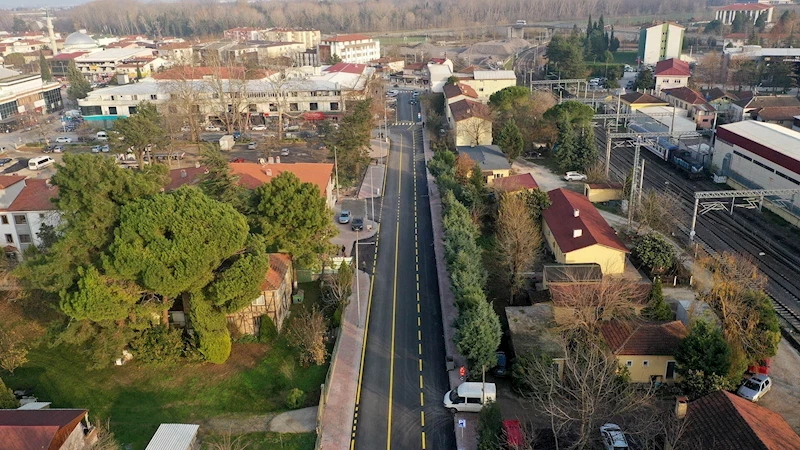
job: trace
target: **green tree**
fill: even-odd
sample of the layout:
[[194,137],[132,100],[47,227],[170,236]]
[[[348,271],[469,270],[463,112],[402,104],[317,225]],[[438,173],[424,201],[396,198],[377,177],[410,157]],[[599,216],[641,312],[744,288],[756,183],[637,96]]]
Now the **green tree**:
[[576,154],[576,164],[579,170],[586,171],[588,168],[597,163],[599,157],[594,137],[594,132],[592,126],[586,126],[581,128],[577,143]]
[[760,32],[764,32],[766,25],[766,20],[767,14],[763,13],[758,15],[758,17],[755,22],[754,27],[756,29]]
[[470,361],[472,367],[490,369],[497,364],[496,351],[499,346],[502,335],[502,331],[499,318],[493,309],[491,303],[483,301],[461,312],[458,321],[458,329],[456,333],[455,340],[458,350],[462,354]]
[[92,89],[90,83],[84,76],[77,67],[73,58],[69,63],[67,70],[67,77],[69,85],[67,92],[70,99],[75,100],[85,98]]
[[580,38],[577,36],[564,37],[560,35],[555,35],[548,44],[547,51],[547,55],[549,63],[561,78],[583,78],[587,71],[582,52]]
[[254,191],[255,229],[266,238],[271,250],[286,251],[292,255],[293,261],[301,265],[311,264],[318,255],[327,253],[330,248],[329,240],[338,233],[331,220],[332,214],[318,188],[314,183],[302,183],[292,172],[284,172]]
[[675,353],[678,374],[686,374],[689,370],[699,371],[706,375],[714,374],[722,376],[727,376],[730,364],[731,351],[720,329],[702,320],[696,320],[689,334],[681,343]]
[[672,311],[669,305],[665,302],[662,289],[661,278],[655,278],[652,288],[648,296],[648,302],[646,307],[642,309],[641,314],[644,317],[650,320],[657,321],[665,321],[670,320],[674,317]]
[[23,70],[26,64],[24,54],[14,52],[9,54],[4,57],[4,64],[8,66],[13,66],[17,70]]
[[647,234],[636,236],[632,250],[632,254],[653,271],[660,272],[665,270],[671,267],[675,258],[675,250],[671,243],[664,238],[660,233],[651,232]]
[[548,193],[538,188],[531,191],[527,191],[520,195],[523,195],[530,214],[534,222],[539,223],[543,211],[548,208],[551,204]]
[[[756,362],[776,355],[781,337],[779,321],[771,300],[767,294],[763,291],[747,290],[744,296],[744,303],[746,307],[758,312],[758,319],[754,328],[747,333],[749,338],[745,347],[747,359],[749,363]],[[743,321],[742,325],[747,324]]]
[[719,20],[714,20],[710,21],[704,28],[703,32],[707,34],[718,34],[722,28],[722,22]]
[[578,150],[578,144],[576,135],[572,125],[569,121],[563,119],[558,122],[559,137],[554,149],[559,166],[564,170],[574,170],[579,169]]
[[524,146],[523,138],[519,128],[513,120],[508,120],[498,134],[497,139],[497,144],[506,156],[510,163],[512,162],[521,156]]
[[595,112],[591,106],[575,101],[565,101],[548,109],[542,116],[546,120],[558,124],[558,120],[565,120],[575,127],[583,127],[591,125],[591,121]]
[[131,314],[134,306],[139,299],[138,291],[126,289],[122,286],[113,282],[110,278],[101,274],[93,265],[87,268],[78,267],[78,280],[75,286],[68,290],[64,290],[60,293],[61,301],[60,306],[63,312],[74,319],[85,319],[96,322],[123,320]]
[[239,177],[233,173],[228,160],[217,147],[206,143],[201,149],[201,159],[202,163],[206,168],[207,172],[202,175],[199,186],[204,193],[215,200],[233,205],[236,210],[244,214],[248,213],[248,201],[249,191],[239,185]]
[[2,379],[0,379],[0,409],[15,409],[19,407],[19,402],[16,398],[11,389],[6,386]]
[[252,252],[244,253],[233,257],[217,270],[213,281],[205,287],[205,298],[212,302],[214,306],[224,313],[234,313],[251,304],[253,300],[259,296],[261,292],[260,287],[269,268],[269,255],[259,250],[254,248]]
[[338,54],[334,53],[328,58],[328,59],[326,63],[329,65],[333,65],[342,62],[341,58]]
[[[162,116],[157,111],[156,106],[149,102],[143,101],[137,105],[135,114],[117,119],[114,123],[111,142],[114,148],[118,153],[133,152],[136,156],[140,168],[144,168],[145,156],[154,149],[165,149],[167,145],[167,139],[166,130]],[[150,154],[148,158],[152,161],[154,155]]]
[[780,88],[784,94],[790,89],[797,86],[796,74],[794,72],[794,66],[792,62],[779,61],[768,63],[765,72],[765,73],[773,90]]
[[39,61],[41,77],[42,81],[47,82],[52,81],[52,75],[50,67],[42,52],[40,50]]
[[502,430],[503,421],[501,412],[499,406],[496,402],[490,400],[480,411],[478,421],[478,450],[494,450],[502,448],[501,441],[503,429]]
[[634,82],[633,87],[634,90],[649,90],[655,88],[655,82],[652,71],[649,69],[645,69],[640,72]]
[[496,92],[489,97],[489,106],[493,108],[494,110],[499,111],[507,110],[513,108],[517,101],[528,98],[530,95],[529,89],[523,86],[510,86]]
[[733,20],[731,24],[731,31],[734,33],[743,33],[746,28],[748,20],[746,16],[741,12],[737,12],[735,15]]
[[12,26],[12,31],[19,33],[29,31],[29,28],[26,22],[21,18],[17,16],[16,15],[13,19]]
[[206,360],[215,364],[221,364],[225,362],[230,355],[231,347],[231,341],[227,326],[227,322],[224,313],[214,308],[199,295],[192,296],[192,303],[190,313],[190,319],[197,339],[199,352],[203,355]]
[[326,142],[332,156],[336,157],[340,175],[345,179],[352,181],[359,177],[365,166],[369,161],[368,150],[370,143],[371,132],[373,128],[374,122],[371,106],[371,98],[357,102],[349,108],[349,113],[341,121],[337,130],[327,135]]
[[620,46],[620,42],[618,38],[615,37],[613,26],[609,37],[609,50],[612,52],[617,52]]

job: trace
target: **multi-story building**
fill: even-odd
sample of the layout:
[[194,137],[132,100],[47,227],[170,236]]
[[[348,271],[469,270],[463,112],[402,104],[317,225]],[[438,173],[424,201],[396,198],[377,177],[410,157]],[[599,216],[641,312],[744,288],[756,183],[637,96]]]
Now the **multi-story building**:
[[321,40],[321,35],[319,30],[300,28],[302,29],[290,28],[271,28],[273,29],[261,30],[258,33],[258,40],[277,42],[298,42],[303,44],[306,49],[315,49]]
[[688,80],[691,75],[689,64],[677,58],[672,58],[657,62],[654,72],[655,84],[656,93],[662,90],[684,87],[688,86]]
[[171,61],[176,64],[192,64],[194,61],[194,52],[191,43],[185,42],[177,42],[159,45],[156,52],[158,56],[167,60]]
[[715,125],[716,119],[716,110],[705,98],[702,94],[694,90],[684,86],[684,87],[669,89],[662,89],[660,93],[662,98],[672,106],[686,110],[688,113],[688,117],[694,120],[698,128],[705,129],[711,128]]
[[239,27],[231,29],[225,30],[223,33],[224,38],[227,39],[243,42],[244,41],[255,40],[259,39],[259,31],[257,28],[249,27]]
[[301,42],[250,42],[255,47],[259,64],[264,65],[271,65],[270,62],[275,59],[284,57],[294,60],[296,55],[306,52],[306,46]]
[[117,48],[95,52],[80,56],[75,59],[76,66],[87,79],[94,81],[106,81],[116,76],[118,66],[140,57],[149,57],[153,55],[153,50],[146,48],[137,47],[133,48]]
[[640,31],[638,46],[638,58],[641,63],[646,64],[655,64],[659,61],[670,58],[679,58],[682,48],[685,28],[673,22],[666,22],[648,27],[643,27]]
[[48,60],[50,67],[52,76],[59,78],[66,77],[69,65],[71,61],[80,56],[87,54],[88,52],[84,51],[82,52],[77,52],[61,53]]
[[0,240],[3,244],[7,256],[19,258],[30,245],[39,245],[41,241],[39,234],[43,225],[56,226],[59,220],[59,215],[51,200],[57,195],[58,189],[51,185],[48,180],[27,178],[19,175],[0,175]]
[[477,94],[480,101],[486,103],[491,95],[507,87],[515,86],[517,81],[516,76],[512,70],[474,70],[472,77],[459,77],[459,81],[464,84],[468,85],[474,89]]
[[319,59],[321,63],[325,64],[335,55],[344,62],[360,64],[367,64],[372,60],[380,58],[380,43],[367,36],[359,34],[350,34],[348,35],[339,35],[327,38],[321,40],[318,46]]
[[761,15],[765,15],[765,23],[771,23],[773,19],[774,6],[769,4],[755,3],[738,3],[724,6],[716,10],[715,15],[715,19],[720,21],[725,25],[731,25],[738,13],[747,18],[748,21],[754,24]]
[[0,130],[8,130],[15,129],[20,125],[25,123],[24,116],[30,114],[39,114],[60,110],[63,106],[59,82],[44,82],[39,74],[30,74],[24,75],[12,70],[0,68]]

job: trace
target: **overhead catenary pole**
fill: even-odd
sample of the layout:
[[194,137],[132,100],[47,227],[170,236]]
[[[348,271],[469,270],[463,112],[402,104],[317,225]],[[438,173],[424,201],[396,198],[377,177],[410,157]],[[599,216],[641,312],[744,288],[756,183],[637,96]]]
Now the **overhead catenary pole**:
[[640,179],[638,187],[638,205],[641,205],[642,200],[643,186],[644,173],[645,165],[645,161],[643,158],[640,163],[640,167],[639,171]]
[[606,145],[605,168],[605,174],[607,178],[609,176],[610,166],[610,162],[612,143],[611,133],[610,132],[611,128],[610,124],[607,124],[606,131]]
[[336,202],[338,203],[340,199],[339,185],[338,164],[338,159],[336,146],[334,146],[335,167],[336,187],[337,197]]
[[629,198],[628,213],[628,225],[631,226],[633,221],[633,217],[634,201],[636,193],[636,186],[638,182],[638,163],[640,155],[640,139],[638,136],[635,142],[635,152],[631,177],[631,189]]

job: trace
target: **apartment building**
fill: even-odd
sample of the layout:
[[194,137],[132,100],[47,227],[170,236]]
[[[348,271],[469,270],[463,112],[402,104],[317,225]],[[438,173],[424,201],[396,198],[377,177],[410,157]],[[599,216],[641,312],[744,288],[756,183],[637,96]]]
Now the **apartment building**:
[[137,47],[131,48],[116,48],[104,50],[83,55],[74,59],[77,67],[86,78],[92,81],[106,81],[116,76],[118,66],[138,58],[153,56],[153,50],[147,48]]
[[361,34],[349,34],[347,35],[339,35],[327,38],[321,40],[318,46],[319,61],[324,64],[331,59],[333,55],[337,55],[343,62],[359,64],[367,64],[372,60],[380,58],[380,42]]
[[670,22],[666,22],[648,27],[643,27],[640,31],[638,47],[638,57],[641,63],[646,64],[655,64],[659,61],[670,58],[679,58],[682,48],[685,28],[675,23]]
[[52,199],[57,195],[58,189],[50,184],[49,180],[26,178],[20,175],[0,175],[0,240],[3,244],[6,255],[10,257],[19,258],[30,245],[38,245],[42,242],[38,235],[43,225],[56,226],[59,220],[59,215],[55,207],[52,203]]
[[25,75],[9,69],[0,68],[0,131],[15,129],[24,122],[23,118],[25,114],[50,112],[63,109],[63,101],[61,96],[60,83],[56,82],[44,82],[39,74],[29,74]]
[[306,49],[315,49],[321,40],[321,34],[319,30],[304,28],[273,28],[265,30],[258,31],[258,40],[277,42],[289,42],[302,43]]

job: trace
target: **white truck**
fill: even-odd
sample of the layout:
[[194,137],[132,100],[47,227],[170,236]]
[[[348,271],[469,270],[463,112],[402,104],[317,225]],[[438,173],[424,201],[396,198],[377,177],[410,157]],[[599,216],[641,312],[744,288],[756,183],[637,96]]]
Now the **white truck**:
[[223,135],[219,140],[220,149],[224,151],[228,150],[226,151],[232,150],[235,144],[235,139],[233,135]]

